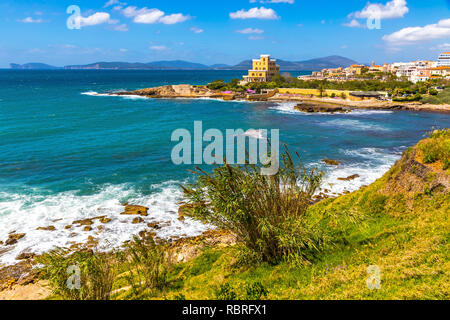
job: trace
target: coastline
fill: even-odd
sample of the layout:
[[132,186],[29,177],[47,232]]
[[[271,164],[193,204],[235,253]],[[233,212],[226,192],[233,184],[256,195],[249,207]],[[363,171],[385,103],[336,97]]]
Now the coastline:
[[368,100],[358,101],[344,100],[340,98],[334,98],[304,97],[296,95],[282,94],[275,92],[267,94],[258,94],[250,95],[239,92],[220,92],[211,90],[204,86],[197,86],[186,84],[182,85],[169,85],[142,89],[130,91],[123,91],[95,94],[101,96],[105,95],[114,96],[137,96],[149,98],[164,99],[217,99],[227,101],[275,102],[293,102],[315,104],[324,104],[351,109],[393,110],[400,110],[421,112],[450,113],[450,104],[445,104],[436,105],[430,104],[424,104],[417,102],[395,102],[376,100]]

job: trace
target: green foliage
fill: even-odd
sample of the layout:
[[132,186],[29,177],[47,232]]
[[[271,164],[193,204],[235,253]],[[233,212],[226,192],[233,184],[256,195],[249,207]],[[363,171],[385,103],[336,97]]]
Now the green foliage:
[[288,151],[281,156],[282,162],[279,172],[272,176],[262,175],[258,166],[252,165],[240,165],[232,166],[227,163],[223,166],[215,168],[211,174],[198,168],[195,172],[198,176],[197,182],[183,188],[187,201],[190,213],[193,218],[210,223],[222,229],[228,230],[237,235],[239,239],[259,260],[273,262],[286,258],[301,261],[312,257],[319,251],[324,241],[323,233],[308,221],[307,209],[312,201],[312,197],[320,185],[323,173],[315,169],[311,171],[296,166]]
[[[38,263],[42,264],[41,272],[41,276],[49,281],[55,295],[66,300],[109,300],[111,295],[114,280],[116,273],[115,263],[113,259],[107,257],[102,254],[95,254],[90,250],[85,250],[72,253],[67,249],[60,248],[44,254],[37,259]],[[77,276],[74,270],[80,268],[79,281],[80,288],[76,288]]]
[[168,250],[168,245],[166,242],[156,243],[152,237],[141,238],[135,237],[133,241],[127,244],[127,248],[121,255],[121,261],[125,264],[127,271],[126,279],[133,291],[134,295],[139,295],[148,289],[152,289],[161,290],[167,287],[169,283],[168,276],[173,266],[170,254]]
[[246,295],[246,300],[260,300],[264,297],[268,297],[267,296],[270,292],[263,286],[261,282],[258,281],[253,283],[245,285]]
[[228,301],[237,300],[237,295],[235,291],[229,283],[226,283],[222,284],[216,289],[215,294],[215,299],[218,300],[226,300]]
[[430,96],[424,97],[422,101],[422,102],[432,104],[450,104],[450,88],[446,88],[440,92],[434,89],[430,89],[429,92]]
[[446,163],[448,168],[448,164],[450,157],[450,129],[445,129],[443,130],[438,130],[430,133],[429,138],[419,143],[418,147],[422,154],[422,162],[429,164],[434,163],[438,161],[444,161],[444,168]]
[[422,95],[418,93],[416,94],[411,96],[401,97],[394,97],[392,100],[396,102],[407,102],[420,101],[422,99]]

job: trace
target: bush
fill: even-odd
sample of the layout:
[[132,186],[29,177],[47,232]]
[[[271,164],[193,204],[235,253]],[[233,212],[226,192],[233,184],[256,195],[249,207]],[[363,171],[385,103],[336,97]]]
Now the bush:
[[421,142],[418,147],[422,154],[422,161],[427,164],[434,163],[438,161],[443,161],[444,165],[444,170],[448,169],[447,168],[450,157],[450,129],[446,129],[442,130],[437,130],[429,134],[429,138]]
[[312,202],[312,197],[320,185],[323,173],[315,169],[308,171],[304,168],[296,167],[287,149],[281,157],[282,161],[279,172],[272,176],[265,176],[260,174],[260,167],[253,165],[240,165],[232,166],[227,163],[223,166],[215,168],[212,173],[208,173],[198,168],[195,172],[198,176],[197,182],[183,188],[189,207],[189,211],[193,218],[210,223],[220,228],[230,231],[236,235],[246,248],[262,261],[274,262],[283,258],[306,259],[319,251],[324,239],[321,232],[309,223],[307,209]]
[[229,301],[233,300],[237,300],[237,294],[229,283],[224,283],[226,284],[221,284],[219,288],[216,290],[215,295],[216,300],[225,300]]
[[268,297],[267,296],[269,292],[259,281],[252,284],[247,284],[245,288],[246,292],[246,300],[260,300],[264,297]]
[[171,256],[168,249],[168,245],[166,242],[156,243],[152,237],[142,238],[134,237],[134,240],[128,244],[126,249],[122,256],[122,260],[124,260],[128,272],[125,277],[132,289],[134,294],[138,295],[147,289],[154,289],[161,290],[169,285],[168,275],[173,266]]
[[[91,250],[85,250],[73,253],[66,249],[57,249],[45,254],[37,259],[38,263],[44,265],[41,269],[41,275],[48,280],[52,288],[54,294],[66,300],[109,300],[111,293],[116,271],[114,260],[107,257],[102,254],[96,254]],[[75,269],[80,271],[78,280],[76,279],[77,275]],[[79,287],[76,284],[78,281]]]

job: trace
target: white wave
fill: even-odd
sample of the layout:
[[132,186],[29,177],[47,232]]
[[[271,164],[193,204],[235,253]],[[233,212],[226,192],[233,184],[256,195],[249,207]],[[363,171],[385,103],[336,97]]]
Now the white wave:
[[281,113],[286,114],[306,114],[294,109],[294,108],[297,104],[298,103],[288,102],[284,102],[282,103],[278,103],[275,105],[268,108],[271,110],[275,110]]
[[[8,194],[0,193],[0,240],[5,241],[10,232],[26,233],[25,237],[19,240],[17,244],[9,246],[10,250],[0,256],[0,263],[7,264],[12,264],[16,262],[15,257],[22,252],[30,252],[41,253],[56,247],[67,247],[75,243],[85,243],[90,235],[99,240],[99,248],[105,250],[118,246],[143,230],[148,230],[147,223],[152,222],[163,222],[168,225],[156,231],[158,237],[167,238],[173,236],[193,236],[198,235],[212,227],[187,218],[184,222],[178,221],[178,203],[182,198],[182,194],[179,188],[172,181],[158,186],[152,186],[160,191],[147,196],[143,196],[127,185],[106,186],[98,193],[91,195],[77,195],[75,191],[62,193],[46,197],[41,195]],[[149,217],[142,217],[146,223],[131,224],[132,216],[119,215],[124,209],[120,201],[126,200],[130,203],[149,207]],[[67,231],[64,227],[76,220],[103,216],[104,214],[113,220],[105,225],[96,220],[91,232],[84,232],[82,226],[74,226]],[[35,230],[37,227],[55,226],[56,230],[52,231]],[[100,225],[104,226],[104,230],[97,230]]]
[[338,113],[311,113],[303,112],[293,109],[299,103],[295,102],[281,102],[273,106],[269,107],[269,109],[278,111],[278,112],[286,114],[317,115],[332,116],[336,115],[355,116],[369,115],[386,114],[390,114],[395,111],[383,110],[376,110],[350,109],[352,111],[344,114]]
[[80,94],[85,95],[92,96],[109,97],[113,96],[114,97],[120,97],[126,99],[133,100],[144,99],[148,99],[148,98],[144,96],[134,95],[120,95],[112,93],[100,93],[93,91],[86,91],[88,92],[83,92]]
[[384,127],[380,125],[373,124],[358,120],[350,119],[334,119],[329,121],[321,123],[321,125],[325,126],[340,127],[344,127],[345,129],[358,130],[384,131],[389,131],[389,129]]
[[94,96],[110,96],[110,94],[99,93],[94,91],[86,91],[88,92],[84,92],[80,93],[83,95]]
[[351,113],[348,113],[348,115],[356,115],[354,116],[363,115],[371,115],[386,114],[390,114],[394,113],[394,111],[384,110],[373,110],[353,109]]
[[[336,167],[328,167],[322,188],[330,190],[329,195],[336,195],[348,191],[352,192],[357,190],[363,186],[371,184],[384,175],[395,163],[401,156],[401,152],[388,151],[386,150],[375,148],[363,148],[355,150],[340,150],[341,153],[361,158],[356,164],[341,164]],[[360,176],[358,178],[348,181],[339,180],[338,178],[346,178],[356,174]]]

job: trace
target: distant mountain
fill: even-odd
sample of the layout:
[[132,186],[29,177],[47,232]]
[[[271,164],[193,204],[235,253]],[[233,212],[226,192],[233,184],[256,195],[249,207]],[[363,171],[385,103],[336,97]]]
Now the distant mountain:
[[359,64],[355,61],[341,56],[333,55],[335,56],[330,56],[322,58],[313,59],[304,61],[294,62],[300,69],[296,69],[301,71],[304,70],[320,70],[325,68],[329,68],[348,67],[353,64]]
[[[252,60],[245,60],[235,66],[231,66],[224,64],[217,64],[210,66],[202,64],[179,60],[172,61],[158,61],[146,63],[111,62],[100,62],[84,65],[69,65],[62,68],[67,69],[90,69],[113,70],[213,70],[249,70],[252,66]],[[277,63],[282,71],[318,71],[324,68],[328,68],[347,67],[353,64],[357,64],[356,61],[343,57],[337,55],[303,61],[294,62],[277,59]],[[23,65],[11,64],[11,69],[58,69],[60,68],[40,63],[29,63]]]
[[177,60],[173,61],[161,61],[151,62],[147,64],[149,65],[166,69],[210,69],[210,66],[198,63],[194,63],[180,60]]
[[29,63],[20,65],[20,64],[11,63],[10,65],[11,69],[33,70],[48,70],[61,69],[58,67],[52,66],[47,64],[39,63]]
[[93,69],[114,70],[154,70],[159,68],[143,63],[137,63],[117,62],[99,62],[85,65],[73,65],[65,66],[64,69]]
[[[277,64],[280,65],[280,69],[284,71],[318,71],[325,68],[330,68],[347,67],[353,64],[357,64],[357,62],[353,60],[343,57],[334,55],[327,57],[319,58],[303,61],[293,62],[277,59]],[[245,60],[240,63],[234,66],[227,68],[233,70],[249,70],[252,66],[252,60]]]

